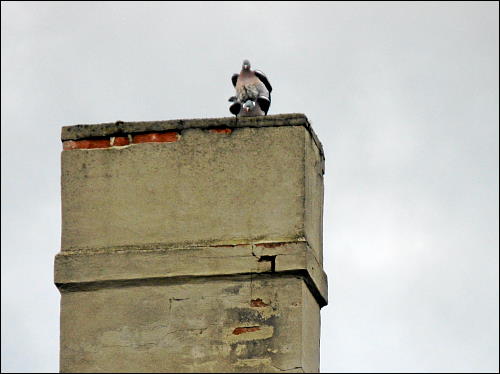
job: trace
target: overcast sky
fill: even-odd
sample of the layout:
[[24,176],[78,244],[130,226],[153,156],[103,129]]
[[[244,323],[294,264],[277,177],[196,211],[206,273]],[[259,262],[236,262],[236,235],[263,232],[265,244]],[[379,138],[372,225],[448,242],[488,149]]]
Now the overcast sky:
[[265,72],[273,86],[273,101],[269,114],[305,112],[324,146],[326,157],[324,233],[324,268],[329,277],[330,304],[322,309],[321,366],[322,372],[370,372],[425,371],[494,372],[499,370],[499,213],[498,208],[499,152],[499,9],[498,2],[392,3],[260,3],[247,1],[235,3],[85,3],[1,2],[1,257],[2,261],[1,372],[58,371],[60,295],[53,283],[53,258],[60,248],[60,134],[61,126],[88,123],[230,116],[227,99],[234,91],[229,77],[240,69],[243,58],[249,58],[255,68]]

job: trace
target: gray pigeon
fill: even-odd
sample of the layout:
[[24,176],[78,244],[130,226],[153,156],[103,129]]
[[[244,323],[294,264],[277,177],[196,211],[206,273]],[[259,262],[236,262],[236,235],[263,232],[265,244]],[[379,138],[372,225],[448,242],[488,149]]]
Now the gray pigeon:
[[257,70],[256,71],[250,70],[251,66],[249,60],[244,60],[240,74],[234,74],[231,79],[237,95],[232,97],[228,100],[234,103],[230,106],[230,110],[234,115],[247,116],[256,116],[267,115],[271,101],[271,95],[272,87],[264,73]]

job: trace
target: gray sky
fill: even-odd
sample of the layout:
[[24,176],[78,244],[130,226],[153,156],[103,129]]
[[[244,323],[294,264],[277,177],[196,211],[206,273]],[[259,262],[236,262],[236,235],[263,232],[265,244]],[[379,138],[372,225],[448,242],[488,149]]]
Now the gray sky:
[[239,70],[244,57],[267,74],[274,88],[270,114],[299,112],[307,114],[326,152],[324,239],[325,270],[329,276],[330,304],[322,310],[321,368],[323,372],[472,371],[499,371],[499,214],[498,210],[499,132],[499,23],[497,2],[452,3],[260,3],[248,2],[235,3],[58,3],[1,2],[1,240],[2,248],[1,371],[58,371],[59,294],[53,283],[53,259],[60,247],[60,126],[88,123],[230,116],[227,99],[233,92],[230,76]]

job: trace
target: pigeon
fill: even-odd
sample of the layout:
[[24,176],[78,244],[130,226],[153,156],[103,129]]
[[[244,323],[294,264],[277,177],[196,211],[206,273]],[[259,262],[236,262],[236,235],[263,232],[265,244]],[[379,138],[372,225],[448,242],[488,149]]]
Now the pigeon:
[[258,116],[267,115],[271,101],[271,95],[272,87],[264,73],[258,70],[252,71],[249,60],[244,60],[240,74],[233,74],[231,79],[236,91],[236,96],[233,96],[228,100],[233,103],[230,107],[230,112],[235,115],[246,116]]
[[245,112],[249,112],[255,108],[255,102],[249,99],[244,103],[243,108]]
[[265,114],[257,103],[257,106],[255,102],[249,99],[242,105],[239,101],[236,96],[229,97],[229,101],[233,103],[229,108],[231,113],[236,116],[240,115],[243,117],[258,116],[266,115]]

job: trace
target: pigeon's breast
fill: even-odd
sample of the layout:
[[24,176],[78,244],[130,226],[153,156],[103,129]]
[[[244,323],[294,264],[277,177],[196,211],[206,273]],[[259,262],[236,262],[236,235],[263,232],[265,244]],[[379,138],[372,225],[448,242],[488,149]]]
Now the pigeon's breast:
[[256,100],[258,96],[259,92],[258,87],[254,84],[248,84],[246,85],[241,85],[241,87],[237,87],[236,92],[237,90],[238,99],[243,102],[249,99],[252,100]]
[[236,91],[240,100],[245,101],[246,99],[250,99],[255,100],[259,95],[262,83],[255,75],[246,74],[243,71],[240,75],[236,85]]

